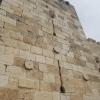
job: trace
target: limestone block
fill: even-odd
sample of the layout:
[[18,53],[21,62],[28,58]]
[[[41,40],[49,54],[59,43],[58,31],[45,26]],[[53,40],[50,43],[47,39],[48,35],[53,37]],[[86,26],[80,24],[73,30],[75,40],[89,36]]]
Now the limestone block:
[[55,83],[55,76],[52,74],[50,74],[44,73],[44,75],[43,79],[45,82],[54,83]]
[[35,36],[33,37],[29,35],[24,35],[23,38],[23,42],[28,44],[33,45],[35,44],[36,38]]
[[60,54],[59,55],[55,54],[55,59],[60,60],[62,60],[62,58]]
[[36,62],[45,63],[46,61],[45,62],[45,57],[44,56],[36,55]]
[[43,80],[43,73],[39,71],[36,69],[35,68],[32,72],[32,78],[40,80]]
[[17,41],[9,38],[3,37],[2,36],[2,40],[6,46],[17,48],[18,46]]
[[35,92],[34,96],[34,100],[52,100],[52,93],[48,92]]
[[46,32],[50,34],[53,34],[53,30],[52,25],[51,23],[47,23],[48,25],[48,27],[42,27],[42,29],[45,33]]
[[58,92],[53,92],[53,100],[60,100],[60,93]]
[[13,54],[17,56],[18,54],[19,56],[19,49],[14,48],[10,47],[5,47],[5,54],[10,55],[8,54]]
[[50,57],[50,58],[54,58],[54,56],[53,52],[49,50],[43,49],[43,56]]
[[53,65],[54,64],[54,60],[51,58],[46,57],[46,64],[50,64]]
[[4,64],[0,64],[0,74],[5,74],[5,70],[6,66]]
[[63,65],[64,63],[63,67],[66,69],[73,69],[73,65],[69,63],[64,62]]
[[51,92],[52,90],[51,84],[43,81],[40,81],[40,91],[46,91]]
[[5,46],[0,45],[0,54],[4,54]]
[[55,75],[59,73],[58,65],[56,66],[52,65],[48,65],[47,68],[49,73],[55,74]]
[[28,79],[24,78],[19,78],[19,82],[18,86],[21,88],[23,88],[36,89],[39,85],[38,86],[39,82],[40,81],[36,80]]
[[18,7],[14,8],[13,6],[14,13],[15,15],[20,16],[22,15],[22,9]]
[[[18,87],[18,78],[17,77],[12,75],[13,76],[9,76],[9,84],[6,86],[13,89],[17,89]],[[19,75],[19,77],[20,77],[20,76]]]
[[10,24],[16,26],[16,20],[14,20],[8,17],[1,15],[0,14],[0,19],[5,22]]
[[20,50],[20,53],[18,57],[25,59],[30,60],[30,53],[27,51]]
[[12,89],[4,88],[0,88],[0,99],[3,100],[14,100],[12,99],[17,100],[18,100],[18,90],[16,89]]
[[36,61],[36,55],[32,53],[30,53],[29,56],[29,60],[34,61]]
[[14,61],[14,56],[12,55],[0,55],[0,63],[3,64],[12,65]]
[[44,37],[42,36],[38,36],[37,40],[36,41],[36,46],[41,47],[43,47],[44,40],[43,42]]
[[39,36],[43,36],[43,31],[41,30],[39,30]]
[[31,52],[33,53],[42,55],[42,48],[34,46],[31,47]]
[[30,45],[27,44],[22,42],[18,41],[18,45],[19,49],[27,51],[30,51]]
[[61,95],[61,100],[67,100],[67,99],[66,95],[62,94]]
[[[71,95],[71,100],[83,100],[83,96],[80,94],[76,95]],[[91,99],[89,99],[89,100],[93,100]],[[87,99],[87,100],[88,100],[88,99]]]
[[9,33],[11,38],[21,41],[23,40],[23,37],[21,33],[19,32],[17,32],[17,33],[12,31]]
[[40,84],[39,80],[34,80],[34,88],[35,90],[39,90],[40,86]]
[[43,72],[48,72],[47,66],[48,65],[44,64],[39,63],[39,70]]
[[[16,27],[17,32],[27,33],[28,25],[26,25],[26,24],[19,21],[17,21],[16,25],[17,29]],[[7,27],[9,27],[8,25]]]
[[28,70],[32,70],[34,66],[33,62],[31,61],[26,61],[25,64],[25,68]]
[[73,52],[69,52],[68,54],[67,52],[67,56],[71,58],[74,58],[74,53]]
[[6,70],[8,74],[8,76],[14,76],[12,77],[16,76],[15,77],[25,76],[25,74],[22,70],[21,67],[13,66],[7,66],[7,69]]
[[19,99],[29,100],[33,100],[34,93],[33,90],[27,89],[19,89],[18,94],[18,99],[21,100]]
[[17,66],[24,67],[25,61],[25,59],[24,58],[16,57],[14,59],[14,65]]
[[8,83],[8,76],[4,75],[0,75],[0,87],[7,87]]
[[4,22],[0,20],[0,27],[3,28],[4,24]]

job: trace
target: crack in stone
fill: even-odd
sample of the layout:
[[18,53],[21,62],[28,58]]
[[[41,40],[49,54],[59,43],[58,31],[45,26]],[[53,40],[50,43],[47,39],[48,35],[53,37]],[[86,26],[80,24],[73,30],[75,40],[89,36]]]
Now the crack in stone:
[[66,93],[65,89],[63,85],[63,82],[62,77],[60,64],[59,59],[58,62],[59,70],[60,82],[61,82],[60,91],[62,93]]

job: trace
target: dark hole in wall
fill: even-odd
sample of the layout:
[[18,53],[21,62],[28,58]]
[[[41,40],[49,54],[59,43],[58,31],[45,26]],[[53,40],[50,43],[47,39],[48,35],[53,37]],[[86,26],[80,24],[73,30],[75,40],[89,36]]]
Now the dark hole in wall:
[[55,18],[56,16],[54,11],[53,10],[49,10],[49,14],[51,18]]
[[0,0],[0,5],[2,2],[2,0]]
[[100,69],[99,67],[99,71],[100,73]]
[[66,93],[65,90],[65,89],[62,85],[60,88],[60,92],[62,93]]
[[67,5],[71,5],[70,4],[68,1],[65,1],[66,6]]
[[95,58],[96,63],[99,63],[100,62],[98,57]]
[[53,36],[56,36],[56,34],[57,33],[53,32]]
[[45,5],[46,8],[48,8],[48,5]]

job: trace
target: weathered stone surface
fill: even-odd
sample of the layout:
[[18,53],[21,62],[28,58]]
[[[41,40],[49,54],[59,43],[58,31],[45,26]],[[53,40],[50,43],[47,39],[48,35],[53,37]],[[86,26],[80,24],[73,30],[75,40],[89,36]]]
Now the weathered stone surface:
[[49,74],[45,73],[44,75],[44,79],[43,80],[50,83],[55,83],[55,76],[53,74]]
[[62,94],[61,95],[61,100],[67,100],[67,96]]
[[14,65],[17,66],[24,67],[25,65],[25,59],[24,58],[16,57],[14,59]]
[[7,66],[6,71],[9,75],[9,76],[16,77],[25,76],[25,73],[22,72],[22,68],[17,66]]
[[34,96],[34,100],[52,100],[52,94],[48,92],[36,92]]
[[45,64],[39,64],[39,70],[43,72],[48,72],[47,65]]
[[50,83],[43,81],[41,81],[40,84],[40,90],[42,91],[46,91],[50,92],[53,91],[52,86]]
[[53,92],[53,100],[60,100],[60,93],[58,92]]
[[79,95],[73,95],[71,96],[71,100],[83,100],[83,96],[81,94]]
[[18,98],[19,100],[22,99],[29,100],[33,100],[34,96],[32,95],[34,95],[34,91],[27,89],[20,89],[18,92]]
[[3,64],[12,65],[14,61],[14,57],[11,53],[11,55],[0,55],[0,63]]
[[19,82],[18,86],[22,88],[24,88],[28,89],[26,88],[31,89],[35,89],[39,88],[39,84],[38,86],[39,82],[38,80],[34,80],[23,78],[19,78]]
[[36,54],[40,54],[41,56],[42,52],[42,48],[37,47],[33,46],[31,48],[31,52]]
[[46,61],[45,62],[45,57],[44,56],[36,55],[36,61],[41,63],[45,63]]
[[32,70],[34,66],[33,62],[31,61],[26,61],[25,64],[25,68],[28,70]]
[[0,75],[0,87],[7,87],[8,83],[8,76],[6,75]]
[[14,100],[12,99],[17,100],[18,100],[18,90],[14,89],[2,88],[0,88],[0,100]]

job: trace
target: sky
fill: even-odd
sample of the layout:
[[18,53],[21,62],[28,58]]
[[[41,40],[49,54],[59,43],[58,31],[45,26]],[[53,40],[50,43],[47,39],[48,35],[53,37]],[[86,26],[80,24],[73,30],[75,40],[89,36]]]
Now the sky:
[[81,23],[85,33],[87,37],[88,39],[88,37],[97,40],[95,41],[100,41],[100,0],[67,0],[73,5],[74,5],[75,8]]

